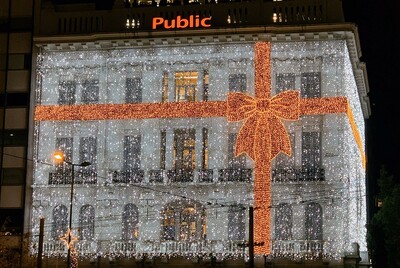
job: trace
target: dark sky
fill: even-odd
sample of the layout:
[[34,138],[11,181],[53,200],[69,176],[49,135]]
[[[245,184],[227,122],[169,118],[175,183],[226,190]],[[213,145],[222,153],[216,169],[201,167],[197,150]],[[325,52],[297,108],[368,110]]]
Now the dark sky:
[[397,156],[400,151],[400,78],[400,59],[399,55],[400,49],[395,39],[399,30],[395,23],[400,15],[400,8],[397,7],[397,0],[343,0],[343,4],[346,20],[357,24],[359,33],[362,52],[361,61],[366,63],[370,91],[369,94],[372,112],[370,117],[367,121],[367,151],[368,163],[367,167],[370,190],[371,195],[377,194],[376,179],[378,178],[381,165],[385,165],[389,173],[394,175],[396,181],[400,182],[400,157]]

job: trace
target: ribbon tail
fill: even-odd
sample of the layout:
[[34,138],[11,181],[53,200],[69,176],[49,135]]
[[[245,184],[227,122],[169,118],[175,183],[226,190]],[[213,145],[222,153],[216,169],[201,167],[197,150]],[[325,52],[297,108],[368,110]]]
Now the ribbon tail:
[[278,118],[274,117],[269,119],[270,132],[272,137],[274,137],[275,138],[271,140],[271,160],[275,157],[281,152],[285,153],[286,155],[291,156],[292,151],[291,150],[291,144],[289,136],[286,129],[284,125]]
[[240,130],[237,137],[235,149],[235,156],[237,156],[243,153],[247,153],[249,157],[255,160],[254,147],[257,146],[255,136],[256,138],[257,129],[253,126],[256,125],[258,120],[255,116],[251,116],[245,121]]

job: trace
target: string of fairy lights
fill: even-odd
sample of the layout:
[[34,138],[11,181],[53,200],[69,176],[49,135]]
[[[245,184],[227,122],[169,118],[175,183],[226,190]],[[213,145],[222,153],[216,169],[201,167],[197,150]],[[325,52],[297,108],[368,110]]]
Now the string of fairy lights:
[[[216,170],[223,167],[226,162],[227,133],[240,131],[238,125],[227,122],[225,118],[211,116],[214,103],[218,103],[220,111],[229,86],[229,74],[245,74],[246,93],[254,96],[254,84],[258,79],[254,73],[254,55],[253,44],[211,44],[203,45],[142,48],[87,51],[42,51],[38,57],[38,78],[36,88],[36,102],[38,106],[53,106],[58,108],[42,114],[56,120],[35,118],[33,205],[37,206],[32,211],[32,233],[38,233],[38,218],[52,219],[53,209],[60,204],[66,205],[69,195],[69,185],[48,185],[48,174],[54,171],[54,167],[40,163],[50,161],[56,138],[73,137],[74,141],[69,149],[73,156],[79,155],[78,140],[92,136],[96,142],[96,154],[97,183],[93,185],[77,184],[74,197],[73,226],[78,226],[79,209],[90,204],[95,209],[93,241],[105,240],[112,243],[121,241],[121,222],[124,204],[137,204],[139,211],[139,241],[150,241],[160,244],[162,212],[168,205],[197,205],[200,212],[196,217],[206,223],[206,229],[195,231],[202,234],[196,241],[205,235],[209,241],[220,241],[221,245],[234,242],[229,240],[229,207],[239,203],[246,207],[253,206],[253,183],[215,182],[211,184],[156,185],[148,184],[133,185],[109,183],[108,170],[120,170],[123,162],[123,145],[121,141],[124,135],[141,135],[141,165],[144,170],[158,169],[160,161],[159,145],[161,128],[167,130],[167,139],[173,144],[173,129],[182,128],[200,129],[207,126],[209,136],[208,159],[209,168]],[[347,120],[346,114],[330,114],[326,115],[303,115],[299,121],[284,124],[296,138],[292,148],[295,161],[299,161],[302,150],[301,134],[304,130],[323,133],[315,142],[324,144],[324,156],[320,159],[325,167],[325,182],[303,181],[299,183],[271,183],[271,204],[265,209],[274,211],[280,203],[289,203],[292,207],[293,227],[290,231],[293,240],[304,240],[304,228],[296,225],[297,220],[304,226],[304,208],[311,202],[318,203],[323,209],[310,217],[320,217],[323,222],[323,255],[337,260],[356,240],[360,245],[361,250],[365,249],[365,173],[360,162],[361,151],[354,142],[354,132]],[[350,60],[343,41],[314,41],[293,43],[272,43],[271,48],[271,84],[275,86],[277,73],[296,73],[294,80],[296,88],[301,88],[300,72],[321,72],[323,96],[346,96],[354,115],[355,127],[364,138],[363,120]],[[191,118],[159,119],[161,106],[157,106],[163,93],[162,78],[165,72],[171,73],[168,99],[173,100],[173,72],[187,70],[201,73],[206,69],[209,75],[207,98],[211,103],[194,112],[192,106],[167,106],[178,114],[187,113],[196,116],[208,113],[207,117]],[[81,104],[84,81],[95,80],[100,90],[96,105],[74,109],[67,105],[58,107],[60,83],[72,82],[73,94],[65,95],[66,104]],[[132,77],[141,79],[143,104],[135,113],[125,104],[125,79]],[[317,258],[318,254],[308,255],[301,251],[294,252],[274,247],[280,241],[272,241],[272,255],[276,257],[305,258]],[[145,251],[116,251],[109,248],[97,254],[105,256],[137,256]],[[152,250],[151,254],[183,255],[204,254],[204,250],[193,252]],[[248,254],[242,249],[214,252],[236,257]],[[145,112],[152,114],[152,119],[124,119]],[[172,147],[167,147],[167,169],[172,169]],[[50,235],[53,224],[46,223],[45,232]],[[274,222],[274,216],[272,212],[271,217],[265,213],[265,221]],[[111,105],[120,105],[119,115],[115,113]],[[44,253],[50,256],[63,253],[50,250]],[[81,118],[87,116],[88,120],[70,119],[78,114]],[[80,252],[78,256],[93,255],[90,251]],[[254,162],[247,160],[247,168],[254,168]],[[271,233],[284,230],[274,230],[272,223]],[[197,89],[201,97],[201,84]],[[89,219],[92,214],[82,217]],[[108,108],[98,108],[100,104]],[[317,227],[314,232],[322,232]]]

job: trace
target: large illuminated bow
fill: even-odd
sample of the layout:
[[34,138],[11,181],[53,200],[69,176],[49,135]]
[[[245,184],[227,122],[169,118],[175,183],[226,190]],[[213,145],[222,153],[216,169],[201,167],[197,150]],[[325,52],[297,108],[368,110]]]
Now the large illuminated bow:
[[238,121],[245,120],[238,134],[236,145],[235,154],[247,153],[252,159],[256,161],[257,157],[261,157],[264,161],[270,161],[278,154],[282,152],[290,156],[291,154],[291,146],[289,136],[281,119],[288,120],[298,120],[300,116],[300,99],[299,92],[294,90],[287,90],[276,95],[270,98],[254,98],[248,95],[241,93],[231,93],[228,95],[227,110],[227,116],[229,121]]

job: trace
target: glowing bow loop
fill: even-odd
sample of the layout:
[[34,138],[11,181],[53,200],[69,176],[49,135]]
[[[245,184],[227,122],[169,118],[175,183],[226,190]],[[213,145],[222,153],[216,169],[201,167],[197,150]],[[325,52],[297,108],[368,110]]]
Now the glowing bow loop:
[[227,110],[227,116],[229,121],[238,121],[245,120],[238,134],[236,143],[235,156],[245,152],[255,161],[270,161],[278,154],[282,152],[290,156],[291,154],[291,146],[289,137],[282,120],[298,120],[300,116],[300,99],[299,92],[294,90],[286,90],[270,98],[254,98],[248,95],[241,93],[231,93],[228,95]]

